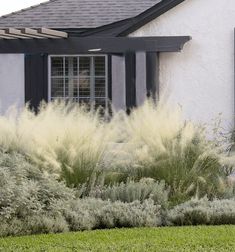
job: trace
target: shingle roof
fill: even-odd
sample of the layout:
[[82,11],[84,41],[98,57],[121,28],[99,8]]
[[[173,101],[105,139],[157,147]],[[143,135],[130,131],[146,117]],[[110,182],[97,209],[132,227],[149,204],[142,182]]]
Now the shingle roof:
[[162,0],[50,0],[50,1],[13,13],[0,17],[0,27],[13,27],[17,28],[26,27],[37,28],[41,27],[56,28],[94,28],[109,24],[136,16],[160,2]]

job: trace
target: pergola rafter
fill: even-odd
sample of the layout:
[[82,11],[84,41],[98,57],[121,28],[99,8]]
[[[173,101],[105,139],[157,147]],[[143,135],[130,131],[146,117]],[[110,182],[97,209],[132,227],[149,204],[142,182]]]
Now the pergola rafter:
[[0,30],[0,39],[55,39],[68,38],[68,34],[65,32],[63,32],[51,29],[45,28],[34,29],[30,28],[23,28],[19,29],[13,28],[3,28],[1,29]]

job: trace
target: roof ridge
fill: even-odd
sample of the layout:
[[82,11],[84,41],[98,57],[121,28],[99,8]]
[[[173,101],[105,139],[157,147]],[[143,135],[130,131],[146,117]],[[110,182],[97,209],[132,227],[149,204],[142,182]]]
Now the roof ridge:
[[32,5],[26,8],[21,9],[17,11],[11,12],[11,13],[0,16],[0,18],[4,18],[8,17],[12,15],[19,14],[25,11],[36,8],[43,5],[46,5],[52,2],[59,1],[57,0],[46,0],[48,1],[44,2],[38,4]]

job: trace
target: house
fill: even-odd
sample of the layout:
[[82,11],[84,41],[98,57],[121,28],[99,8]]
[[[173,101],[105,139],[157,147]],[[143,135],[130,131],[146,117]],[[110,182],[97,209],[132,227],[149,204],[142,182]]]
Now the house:
[[163,93],[167,93],[171,102],[182,105],[186,117],[198,121],[207,123],[221,112],[224,127],[234,127],[234,44],[235,4],[234,0],[128,0],[53,0],[4,16],[0,18],[0,96],[2,113],[12,104],[16,104],[20,107],[29,101],[32,107],[36,108],[42,100],[49,101],[59,98],[82,102],[90,103],[94,106],[107,106],[110,100],[116,109],[128,110],[142,104],[146,97],[151,96],[156,100]]

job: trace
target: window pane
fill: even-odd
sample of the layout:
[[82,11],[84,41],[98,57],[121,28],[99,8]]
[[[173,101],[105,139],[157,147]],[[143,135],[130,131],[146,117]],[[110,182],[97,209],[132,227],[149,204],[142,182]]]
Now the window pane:
[[72,98],[77,98],[78,96],[78,79],[74,78],[66,78],[65,81],[65,97]]
[[90,71],[91,61],[91,57],[79,57],[79,75],[82,76],[87,77],[85,76],[90,76]]
[[77,76],[78,74],[78,58],[76,57],[66,57],[65,60],[65,76]]
[[98,76],[105,76],[105,57],[94,57],[95,71],[95,75]]
[[79,78],[79,97],[90,97],[90,78]]
[[63,57],[55,57],[51,58],[51,75],[54,76],[63,76],[64,72],[63,65]]
[[106,57],[96,55],[98,56],[60,56],[51,58],[51,99],[63,99],[88,104],[93,108],[103,106],[101,107],[105,107],[106,103],[106,83],[107,85],[106,76]]
[[51,95],[52,99],[59,98],[63,98],[64,96],[64,83],[63,78],[52,78],[51,83]]
[[106,83],[105,78],[95,78],[95,97],[106,97]]

